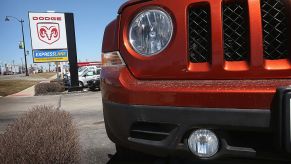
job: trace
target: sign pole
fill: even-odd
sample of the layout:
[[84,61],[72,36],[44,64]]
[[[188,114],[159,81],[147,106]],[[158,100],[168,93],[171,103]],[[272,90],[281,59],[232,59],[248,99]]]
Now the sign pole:
[[25,70],[26,76],[29,76],[27,65],[27,60],[26,56],[27,58],[26,53],[25,41],[24,34],[23,24],[24,20],[22,18],[21,20],[20,23],[21,21],[22,34],[23,46],[24,54],[25,66]]
[[70,70],[71,82],[71,88],[68,90],[71,91],[78,90],[79,88],[78,70],[77,61],[76,41],[75,36],[74,17],[73,13],[65,13],[66,30],[67,34],[67,38],[68,54]]
[[59,62],[56,62],[56,68],[57,76],[57,80],[60,80],[59,69]]

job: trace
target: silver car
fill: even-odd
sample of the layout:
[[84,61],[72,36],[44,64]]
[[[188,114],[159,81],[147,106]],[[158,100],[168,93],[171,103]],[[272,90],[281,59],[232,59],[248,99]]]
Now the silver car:
[[79,86],[82,87],[87,87],[88,85],[88,83],[87,82],[91,80],[96,80],[100,79],[100,76],[101,68],[97,68],[96,70],[88,70],[79,75]]

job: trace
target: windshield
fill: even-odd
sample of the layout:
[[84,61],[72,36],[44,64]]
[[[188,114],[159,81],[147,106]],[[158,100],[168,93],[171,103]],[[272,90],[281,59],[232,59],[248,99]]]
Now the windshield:
[[78,70],[78,72],[82,72],[88,68],[86,67],[79,67]]
[[101,69],[98,69],[97,71],[97,75],[100,75],[101,73]]

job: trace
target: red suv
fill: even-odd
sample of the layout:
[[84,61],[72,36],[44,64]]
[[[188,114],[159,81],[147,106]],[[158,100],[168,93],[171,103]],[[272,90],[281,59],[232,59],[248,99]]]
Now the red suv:
[[196,157],[200,159],[217,159],[225,157],[236,157],[257,158],[264,157],[290,160],[291,146],[290,106],[291,90],[291,44],[291,33],[289,28],[291,24],[291,0],[136,0],[132,0],[127,2],[119,9],[117,18],[106,27],[104,35],[102,54],[103,66],[101,77],[101,83],[105,123],[109,138],[117,145],[117,151],[138,151],[155,155],[164,156],[176,154]]

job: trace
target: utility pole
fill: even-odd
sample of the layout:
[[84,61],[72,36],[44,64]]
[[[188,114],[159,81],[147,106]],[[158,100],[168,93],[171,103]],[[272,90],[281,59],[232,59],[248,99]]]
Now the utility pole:
[[18,18],[11,16],[6,16],[5,21],[10,21],[9,17],[10,18],[16,19],[19,23],[20,21],[21,25],[22,37],[23,46],[24,54],[25,64],[26,72],[26,76],[29,76],[28,71],[27,64],[27,60],[26,55],[27,57],[26,53],[25,40],[24,33],[23,24],[24,20],[23,19],[19,20]]
[[25,58],[24,56],[25,60],[25,64],[26,72],[26,76],[29,76],[27,66],[27,59],[26,55],[27,57],[26,52],[25,42],[24,33],[23,24],[24,20],[22,18],[21,20],[22,33],[23,41],[23,46],[24,54]]

